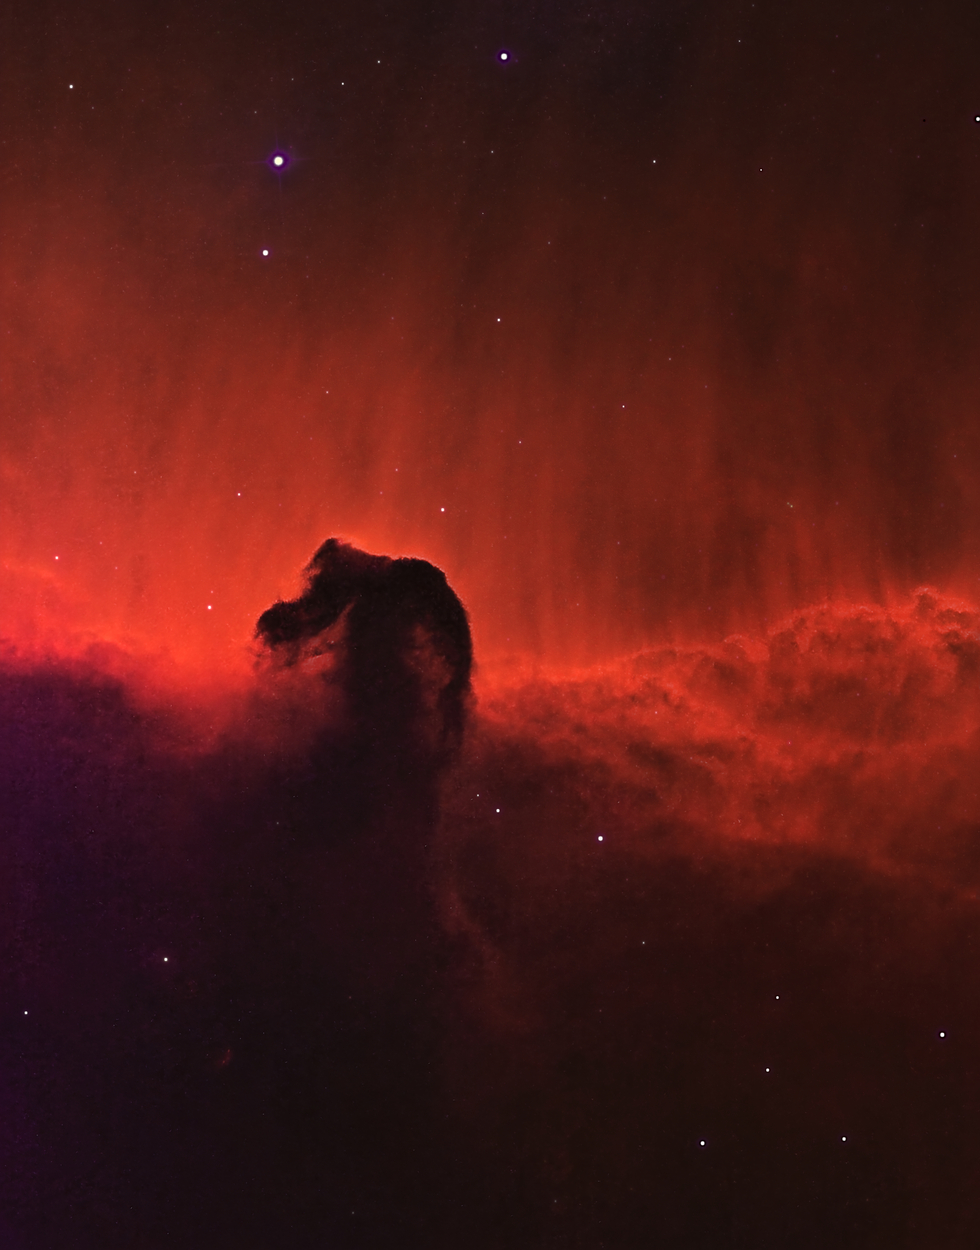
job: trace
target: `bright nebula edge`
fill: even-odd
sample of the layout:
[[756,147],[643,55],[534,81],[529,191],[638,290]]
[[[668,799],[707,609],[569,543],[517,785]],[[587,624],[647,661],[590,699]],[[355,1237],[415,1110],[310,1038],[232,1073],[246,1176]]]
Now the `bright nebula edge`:
[[[434,1250],[964,1248],[980,1244],[980,439],[976,326],[980,311],[978,11],[967,5],[705,3],[399,4],[381,10],[220,4],[136,13],[118,3],[14,9],[0,20],[0,293],[0,1246],[5,1250],[242,1250],[432,1246]],[[457,594],[467,613],[476,663],[453,721],[445,693],[461,654]],[[327,549],[329,612],[289,614]],[[268,622],[303,627],[284,643]]]

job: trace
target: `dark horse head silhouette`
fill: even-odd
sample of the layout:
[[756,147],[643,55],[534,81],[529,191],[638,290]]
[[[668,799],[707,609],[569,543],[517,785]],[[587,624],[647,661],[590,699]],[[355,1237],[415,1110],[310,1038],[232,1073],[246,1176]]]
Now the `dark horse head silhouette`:
[[348,730],[361,755],[384,760],[387,775],[401,771],[399,766],[437,768],[450,760],[460,744],[470,692],[472,646],[467,613],[441,570],[424,560],[371,555],[332,537],[321,545],[306,568],[307,584],[299,598],[274,604],[258,618],[257,636],[277,662],[289,667],[305,663],[315,674],[318,657],[331,657],[331,678],[344,692]]
[[[317,898],[308,909],[322,929],[318,942],[325,949],[344,952],[342,962],[391,984],[395,979],[419,985],[441,942],[432,877],[442,778],[461,746],[470,695],[472,645],[467,614],[442,571],[424,560],[371,555],[331,537],[316,552],[306,569],[306,587],[296,600],[275,602],[258,620],[256,633],[274,669],[289,669],[291,695],[314,707],[326,684],[332,709],[342,708],[339,718],[328,719],[280,781],[274,824],[300,855],[296,897],[307,888],[302,877],[316,881]],[[341,857],[314,868],[318,853]],[[415,961],[410,976],[405,961]],[[305,847],[315,858],[306,862]]]

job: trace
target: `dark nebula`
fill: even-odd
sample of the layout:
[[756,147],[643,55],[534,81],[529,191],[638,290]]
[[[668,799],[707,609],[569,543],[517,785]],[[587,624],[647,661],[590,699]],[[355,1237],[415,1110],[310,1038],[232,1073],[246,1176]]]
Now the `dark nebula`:
[[[369,555],[331,538],[318,549],[307,569],[308,584],[300,599],[277,603],[260,617],[257,632],[264,643],[290,666],[340,648],[336,679],[345,696],[348,724],[368,749],[388,756],[412,743],[427,741],[437,757],[458,747],[462,733],[473,660],[469,625],[465,611],[440,570],[423,560]],[[332,638],[326,632],[340,623],[340,628]]]
[[451,946],[437,923],[433,874],[438,780],[459,747],[472,658],[466,613],[439,570],[424,561],[371,556],[331,539],[315,554],[305,595],[263,613],[257,631],[266,645],[255,682],[207,748],[194,749],[160,710],[136,710],[126,685],[90,663],[5,664],[3,678],[4,941],[4,1204],[15,1245],[66,1246],[323,1244],[322,1238],[362,1241],[421,1233],[441,1167],[438,989]]
[[977,765],[980,614],[923,589],[900,611],[825,606],[724,646],[647,651],[596,674],[497,684],[463,723],[471,658],[466,614],[440,571],[424,561],[371,556],[331,539],[313,557],[304,594],[262,614],[263,648],[252,683],[209,709],[163,705],[108,651],[71,661],[6,658],[3,668],[2,1244],[32,1250],[86,1247],[446,1246],[918,1246],[969,1246],[980,1232],[976,1197],[980,943]]

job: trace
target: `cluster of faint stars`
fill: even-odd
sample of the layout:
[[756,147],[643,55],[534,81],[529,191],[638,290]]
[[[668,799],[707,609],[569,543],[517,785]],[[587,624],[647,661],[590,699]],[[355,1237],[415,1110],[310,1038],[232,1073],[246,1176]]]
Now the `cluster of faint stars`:
[[[281,175],[291,165],[291,156],[282,149],[277,148],[267,159],[267,163],[272,170]],[[502,47],[496,54],[495,60],[501,64],[510,63],[513,59],[512,51]],[[269,258],[271,254],[270,248],[261,248],[260,255],[264,258]],[[342,80],[340,85],[344,86],[347,80]],[[69,89],[73,88],[74,84],[69,84]],[[380,65],[382,61],[375,62]],[[497,318],[498,323],[501,318]]]

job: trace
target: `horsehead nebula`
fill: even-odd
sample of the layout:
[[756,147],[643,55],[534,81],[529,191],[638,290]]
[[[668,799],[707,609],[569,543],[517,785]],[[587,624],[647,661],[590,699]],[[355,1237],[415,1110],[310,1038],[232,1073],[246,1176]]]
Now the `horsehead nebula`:
[[369,555],[333,538],[321,545],[307,568],[308,584],[299,599],[275,604],[260,616],[256,633],[288,665],[315,660],[327,648],[341,648],[340,673],[351,716],[366,745],[387,754],[403,741],[425,742],[437,755],[459,744],[470,687],[472,647],[466,612],[442,572],[424,560]]
[[45,0],[3,16],[0,85],[8,142],[0,176],[0,814],[0,1243],[27,1250],[498,1247],[958,1247],[977,1245],[980,843],[980,447],[976,419],[977,6],[699,1],[361,7],[184,6],[162,13],[102,0],[80,11]]

